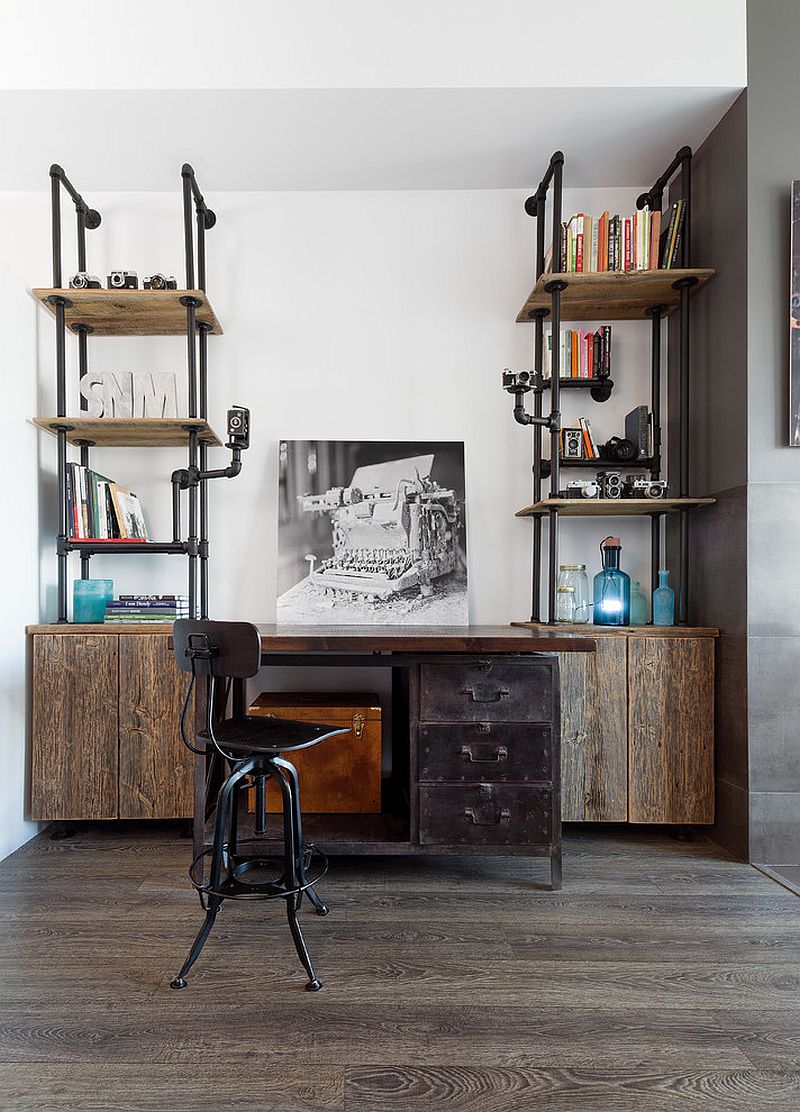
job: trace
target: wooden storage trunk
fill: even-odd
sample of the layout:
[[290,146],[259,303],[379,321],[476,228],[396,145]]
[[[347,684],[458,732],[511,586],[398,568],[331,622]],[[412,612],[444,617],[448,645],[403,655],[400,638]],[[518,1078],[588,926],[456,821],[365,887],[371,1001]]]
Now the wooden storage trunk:
[[[381,809],[381,710],[378,695],[358,693],[312,694],[302,693],[261,693],[250,707],[249,713],[349,728],[349,733],[336,736],[309,749],[285,754],[297,769],[300,781],[301,806],[304,813],[379,813]],[[267,811],[272,813],[281,811],[279,792],[275,784],[267,782]],[[255,811],[255,791],[249,792],[249,810]]]

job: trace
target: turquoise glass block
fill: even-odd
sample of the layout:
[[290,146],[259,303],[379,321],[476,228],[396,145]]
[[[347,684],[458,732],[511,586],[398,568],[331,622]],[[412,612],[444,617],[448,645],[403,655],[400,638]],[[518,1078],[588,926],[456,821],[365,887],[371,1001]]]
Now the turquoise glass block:
[[72,622],[77,624],[102,623],[105,619],[106,604],[113,596],[113,581],[109,579],[79,579],[74,581],[73,588],[73,611]]

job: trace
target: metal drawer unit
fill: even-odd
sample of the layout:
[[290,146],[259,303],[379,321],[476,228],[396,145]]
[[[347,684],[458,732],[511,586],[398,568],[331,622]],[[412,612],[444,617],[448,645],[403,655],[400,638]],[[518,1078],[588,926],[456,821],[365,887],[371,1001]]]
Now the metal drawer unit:
[[412,771],[412,791],[416,797],[414,834],[418,845],[430,851],[500,853],[550,857],[552,888],[561,887],[560,740],[558,661],[552,657],[541,655],[524,657],[490,657],[420,663],[412,682],[411,712],[416,755]]

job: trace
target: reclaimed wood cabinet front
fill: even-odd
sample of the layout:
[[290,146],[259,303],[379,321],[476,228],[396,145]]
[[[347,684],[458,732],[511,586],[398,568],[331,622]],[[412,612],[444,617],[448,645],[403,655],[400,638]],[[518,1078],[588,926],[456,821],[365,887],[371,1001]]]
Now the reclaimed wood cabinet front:
[[178,719],[189,679],[174,666],[168,633],[104,633],[59,632],[32,634],[30,819],[41,821],[57,821],[132,818],[190,818],[193,798],[191,757],[179,740]]
[[562,784],[564,821],[587,821],[680,824],[709,824],[714,822],[714,630],[646,630],[594,631],[597,644],[596,654],[560,654],[562,701]]

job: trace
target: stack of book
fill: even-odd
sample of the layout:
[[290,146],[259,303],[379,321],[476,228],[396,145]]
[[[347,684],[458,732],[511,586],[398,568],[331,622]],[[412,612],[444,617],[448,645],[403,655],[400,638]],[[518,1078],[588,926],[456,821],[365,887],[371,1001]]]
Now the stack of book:
[[139,623],[144,622],[173,622],[180,618],[189,618],[188,595],[120,595],[119,598],[110,600],[106,605],[106,621]]
[[[558,270],[563,273],[616,272],[674,268],[680,265],[686,209],[685,199],[672,203],[666,229],[662,232],[662,212],[651,212],[647,206],[630,216],[610,215],[607,210],[598,218],[582,213],[575,214],[562,225],[556,261]],[[545,272],[551,272],[555,269],[552,245],[545,260]]]
[[[595,331],[560,329],[560,379],[579,378],[597,378],[610,376],[612,367],[611,356],[611,326],[605,325]],[[542,372],[545,379],[552,378],[552,331],[546,334]]]
[[66,475],[68,539],[75,540],[113,541],[118,540],[135,541],[145,543],[148,539],[146,526],[140,502],[135,494],[109,479],[79,464],[68,463]]

